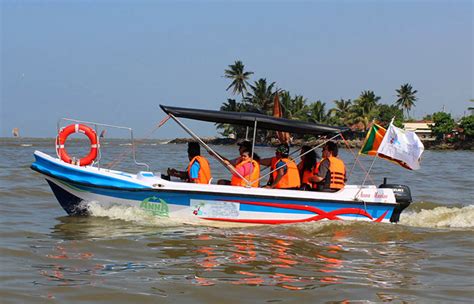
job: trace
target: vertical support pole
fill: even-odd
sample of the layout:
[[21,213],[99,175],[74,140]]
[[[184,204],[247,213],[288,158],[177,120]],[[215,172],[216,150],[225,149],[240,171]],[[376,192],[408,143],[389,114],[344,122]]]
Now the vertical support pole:
[[234,166],[228,166],[222,157],[217,153],[210,147],[198,136],[172,114],[169,114],[172,119],[176,121],[189,135],[199,142],[199,144],[203,146],[207,151],[211,151],[218,160],[227,168],[241,178],[249,185],[249,181],[244,177],[236,170]]
[[255,145],[256,139],[257,125],[257,121],[255,118],[254,125],[253,133],[252,150],[251,157],[253,160],[254,152]]

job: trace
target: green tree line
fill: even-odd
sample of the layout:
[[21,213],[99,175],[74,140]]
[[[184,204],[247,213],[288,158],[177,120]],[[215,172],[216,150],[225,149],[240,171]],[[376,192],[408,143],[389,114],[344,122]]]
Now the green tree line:
[[[409,83],[402,84],[395,92],[396,98],[392,104],[380,104],[381,97],[371,90],[363,90],[358,97],[351,99],[341,99],[333,101],[334,105],[331,109],[326,103],[320,100],[311,100],[301,95],[293,94],[289,91],[277,87],[275,82],[269,82],[265,77],[252,82],[250,78],[254,73],[246,70],[243,62],[239,60],[228,66],[224,73],[224,77],[229,79],[230,83],[226,90],[231,91],[235,98],[229,98],[219,109],[223,111],[246,112],[255,112],[272,116],[274,97],[278,94],[284,118],[341,126],[347,126],[356,131],[363,132],[367,131],[371,122],[375,121],[383,126],[387,127],[393,117],[395,125],[401,127],[405,119],[410,119],[410,112],[416,105],[417,99],[416,95],[418,91]],[[227,136],[233,134],[238,138],[245,136],[245,128],[226,124],[216,124],[222,135]],[[444,130],[449,129],[449,125]]]

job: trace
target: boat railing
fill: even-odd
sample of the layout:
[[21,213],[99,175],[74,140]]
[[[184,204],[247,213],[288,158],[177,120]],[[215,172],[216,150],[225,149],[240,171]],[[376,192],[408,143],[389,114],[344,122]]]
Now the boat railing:
[[[136,147],[133,133],[133,129],[129,127],[113,125],[94,122],[80,120],[67,118],[62,118],[58,120],[57,127],[58,134],[60,133],[62,122],[70,122],[90,125],[94,126],[94,130],[98,135],[99,127],[120,129],[129,131],[130,135],[130,141],[132,154],[132,158],[136,166],[141,166],[146,167],[148,172],[150,169],[149,165],[145,163],[139,162],[136,159]],[[98,156],[94,162],[99,170],[101,168],[100,161],[102,156],[100,142],[99,144],[100,138],[97,134],[98,146]]]

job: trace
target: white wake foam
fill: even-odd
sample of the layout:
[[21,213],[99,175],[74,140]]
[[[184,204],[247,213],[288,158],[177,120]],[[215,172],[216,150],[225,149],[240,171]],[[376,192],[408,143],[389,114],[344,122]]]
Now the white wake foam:
[[[105,207],[96,202],[87,202],[88,209],[92,216],[102,217],[133,222],[145,226],[173,227],[185,224],[210,226],[217,227],[227,227],[252,226],[254,225],[232,223],[185,219],[173,219],[156,216],[138,207],[124,206],[117,206]],[[399,224],[407,226],[431,228],[474,228],[474,205],[470,205],[461,208],[457,207],[437,207],[433,209],[426,209],[416,212],[405,212],[401,215]],[[326,229],[331,226],[335,222],[322,222],[318,224],[313,223],[309,226],[313,229]],[[349,225],[355,222],[337,222],[338,225],[348,224]]]
[[173,227],[185,225],[194,225],[211,227],[226,228],[257,226],[257,224],[252,224],[225,222],[204,220],[196,218],[171,219],[169,218],[156,216],[138,207],[126,206],[121,206],[117,205],[108,207],[103,206],[97,202],[83,202],[92,216],[105,217],[116,220],[122,220],[136,223],[142,226]]
[[427,209],[416,212],[406,212],[401,214],[400,220],[400,224],[409,226],[433,228],[474,228],[474,204],[460,208],[456,207],[439,207],[427,210]]
[[171,227],[180,225],[184,222],[162,217],[155,216],[144,210],[138,207],[124,206],[119,206],[117,205],[109,207],[104,207],[96,202],[87,202],[87,206],[88,210],[92,216],[103,217],[107,217],[111,219],[118,220],[122,220],[136,223],[140,225],[146,226],[150,226]]

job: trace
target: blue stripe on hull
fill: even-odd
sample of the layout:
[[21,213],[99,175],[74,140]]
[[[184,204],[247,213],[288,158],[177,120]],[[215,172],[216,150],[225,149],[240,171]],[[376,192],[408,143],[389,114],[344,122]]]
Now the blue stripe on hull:
[[[35,154],[36,161],[31,165],[32,169],[41,173],[64,180],[75,181],[80,183],[91,184],[106,187],[115,187],[123,189],[134,189],[141,188],[145,189],[148,188],[140,184],[122,180],[108,176],[79,170],[69,166],[66,166],[52,162]],[[129,175],[123,175],[129,177]]]

